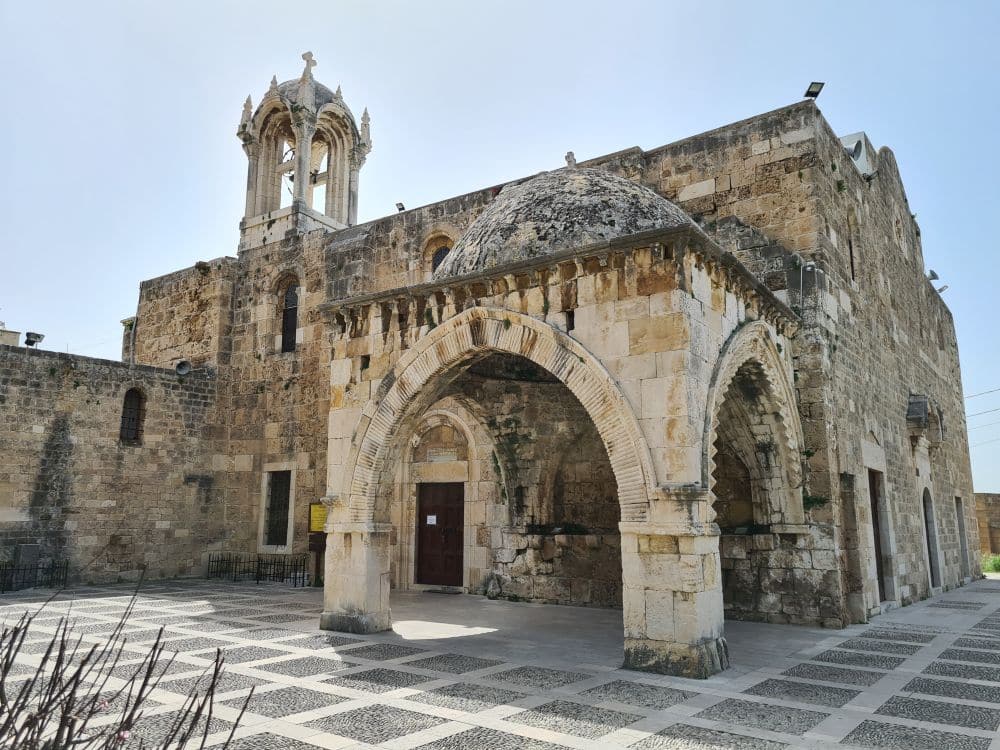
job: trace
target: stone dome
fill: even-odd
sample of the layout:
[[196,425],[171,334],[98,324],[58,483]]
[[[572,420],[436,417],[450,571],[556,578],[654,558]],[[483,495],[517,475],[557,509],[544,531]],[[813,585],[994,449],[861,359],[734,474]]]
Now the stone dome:
[[646,231],[694,225],[692,220],[679,208],[653,191],[624,178],[594,168],[567,168],[540,174],[523,182],[506,186],[462,235],[434,273],[435,279],[466,274]]
[[[325,85],[313,80],[316,109],[320,109],[327,104],[337,102],[345,111],[350,112],[342,98]],[[277,85],[278,94],[290,108],[296,101],[300,83],[300,79],[293,79]]]

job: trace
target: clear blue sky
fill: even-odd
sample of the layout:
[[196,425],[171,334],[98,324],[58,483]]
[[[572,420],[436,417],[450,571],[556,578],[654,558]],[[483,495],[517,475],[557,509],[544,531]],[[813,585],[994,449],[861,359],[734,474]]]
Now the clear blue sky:
[[[318,80],[342,88],[353,111],[371,110],[374,149],[361,175],[360,220],[391,213],[396,200],[412,207],[563,164],[567,149],[583,159],[635,145],[650,148],[794,102],[812,79],[828,82],[818,104],[837,132],[867,131],[874,143],[893,148],[922,231],[926,264],[939,273],[958,328],[966,395],[999,387],[996,211],[1000,197],[997,149],[1000,3],[610,2],[317,2],[311,5],[255,1],[60,2],[0,0],[3,169],[0,188],[0,317],[14,329],[44,332],[46,348],[117,359],[122,319],[134,313],[139,281],[218,256],[235,254],[247,163],[234,132],[247,93],[258,102],[274,72],[281,81],[299,75],[305,49],[316,54]],[[1000,440],[999,411],[970,419],[973,462],[977,491],[1000,491]],[[969,413],[1000,408],[1000,392],[968,400]]]

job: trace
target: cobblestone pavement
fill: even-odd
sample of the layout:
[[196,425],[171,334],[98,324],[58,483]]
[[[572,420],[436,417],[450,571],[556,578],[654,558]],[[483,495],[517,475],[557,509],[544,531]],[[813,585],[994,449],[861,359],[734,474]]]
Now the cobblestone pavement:
[[[144,585],[128,624],[128,658],[114,673],[125,678],[164,625],[167,649],[175,654],[136,733],[151,741],[163,735],[188,691],[198,683],[218,648],[225,650],[226,666],[210,729],[210,744],[224,742],[251,687],[257,688],[232,745],[236,750],[338,748],[523,748],[746,749],[858,747],[965,750],[1000,750],[1000,581],[985,580],[910,607],[891,611],[869,624],[840,631],[727,622],[734,667],[703,682],[620,670],[621,614],[614,611],[488,601],[479,597],[406,592],[392,598],[396,632],[364,637],[318,631],[321,597],[319,590],[211,581],[174,581]],[[86,643],[105,638],[130,598],[127,587],[84,587],[61,595],[39,614],[11,685],[31,674],[60,616],[68,614]],[[41,606],[47,594],[34,591],[0,597],[0,618],[8,622]]]

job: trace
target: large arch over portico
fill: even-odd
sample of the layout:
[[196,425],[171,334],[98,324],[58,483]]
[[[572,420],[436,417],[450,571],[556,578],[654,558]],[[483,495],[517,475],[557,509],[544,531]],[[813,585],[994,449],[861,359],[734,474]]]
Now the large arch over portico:
[[709,605],[717,598],[717,550],[680,527],[654,522],[653,503],[664,503],[665,492],[657,486],[647,445],[631,406],[599,359],[572,338],[533,318],[508,310],[472,306],[433,328],[401,356],[371,395],[348,434],[351,441],[341,468],[330,471],[326,590],[322,628],[369,633],[391,627],[389,604],[389,542],[393,530],[380,497],[379,482],[393,459],[393,446],[408,421],[415,421],[436,396],[432,383],[475,358],[494,352],[522,357],[551,373],[574,395],[592,421],[606,450],[617,485],[621,524],[623,601],[626,664],[631,667],[702,677],[724,668],[728,660],[721,634],[721,609]]

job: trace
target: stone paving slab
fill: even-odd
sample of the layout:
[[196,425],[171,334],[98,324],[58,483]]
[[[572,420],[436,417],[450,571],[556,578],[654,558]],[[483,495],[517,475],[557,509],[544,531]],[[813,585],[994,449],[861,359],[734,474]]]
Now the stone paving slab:
[[849,669],[817,664],[805,663],[797,665],[782,672],[783,675],[817,681],[870,687],[885,676],[885,672],[879,672],[856,669]]
[[926,678],[915,678],[902,687],[903,692],[921,693],[925,694],[979,702],[1000,704],[1000,687],[992,687],[974,684],[968,682]]
[[829,649],[811,658],[815,661],[819,661],[838,664],[858,666],[875,669],[890,671],[905,663],[905,658],[856,652],[838,649]]
[[[257,692],[251,697],[246,709],[248,712],[271,718],[281,718],[294,714],[338,704],[349,699],[344,697],[293,686],[273,690]],[[241,710],[246,700],[245,698],[237,698],[220,704]]]
[[893,696],[876,711],[877,714],[937,723],[954,725],[991,731],[995,731],[1000,725],[1000,711],[981,707],[931,700]]
[[794,681],[775,679],[768,679],[742,692],[746,694],[779,699],[783,701],[841,708],[862,693],[859,691],[823,685],[818,685]]
[[422,750],[562,750],[565,746],[482,727],[476,727],[418,746]]
[[377,744],[440,725],[447,720],[425,714],[381,704],[374,704],[309,722],[306,726],[326,732],[372,744]]
[[563,700],[557,700],[507,717],[508,721],[576,736],[595,739],[640,720],[643,716],[607,709],[597,708],[589,705]]
[[839,644],[838,648],[845,649],[907,655],[912,655],[917,653],[921,650],[922,646],[918,645],[871,638],[853,638]]
[[923,670],[924,674],[970,679],[1000,683],[1000,668],[974,665],[945,661],[934,661]]
[[776,706],[758,702],[729,698],[695,715],[699,718],[728,722],[745,726],[796,735],[801,735],[828,718],[829,714],[812,710],[795,709],[783,706]]
[[899,750],[987,750],[992,742],[987,738],[966,736],[958,733],[924,729],[868,720],[863,722],[844,739],[841,744],[864,748],[890,748]]
[[512,703],[524,698],[526,694],[503,688],[466,683],[456,683],[429,690],[425,690],[410,697],[407,700],[473,713]]
[[533,666],[525,666],[490,674],[487,679],[517,685],[539,688],[561,687],[576,682],[590,678],[590,674]]
[[633,750],[779,750],[789,747],[787,743],[746,736],[718,730],[683,724],[675,724],[629,747]]
[[686,690],[651,685],[622,680],[615,680],[584,691],[580,695],[599,701],[610,701],[618,703],[639,706],[652,709],[665,709],[687,700],[699,694]]
[[322,682],[336,686],[345,687],[377,694],[410,687],[434,679],[425,676],[384,668],[377,668],[347,675],[331,677]]

